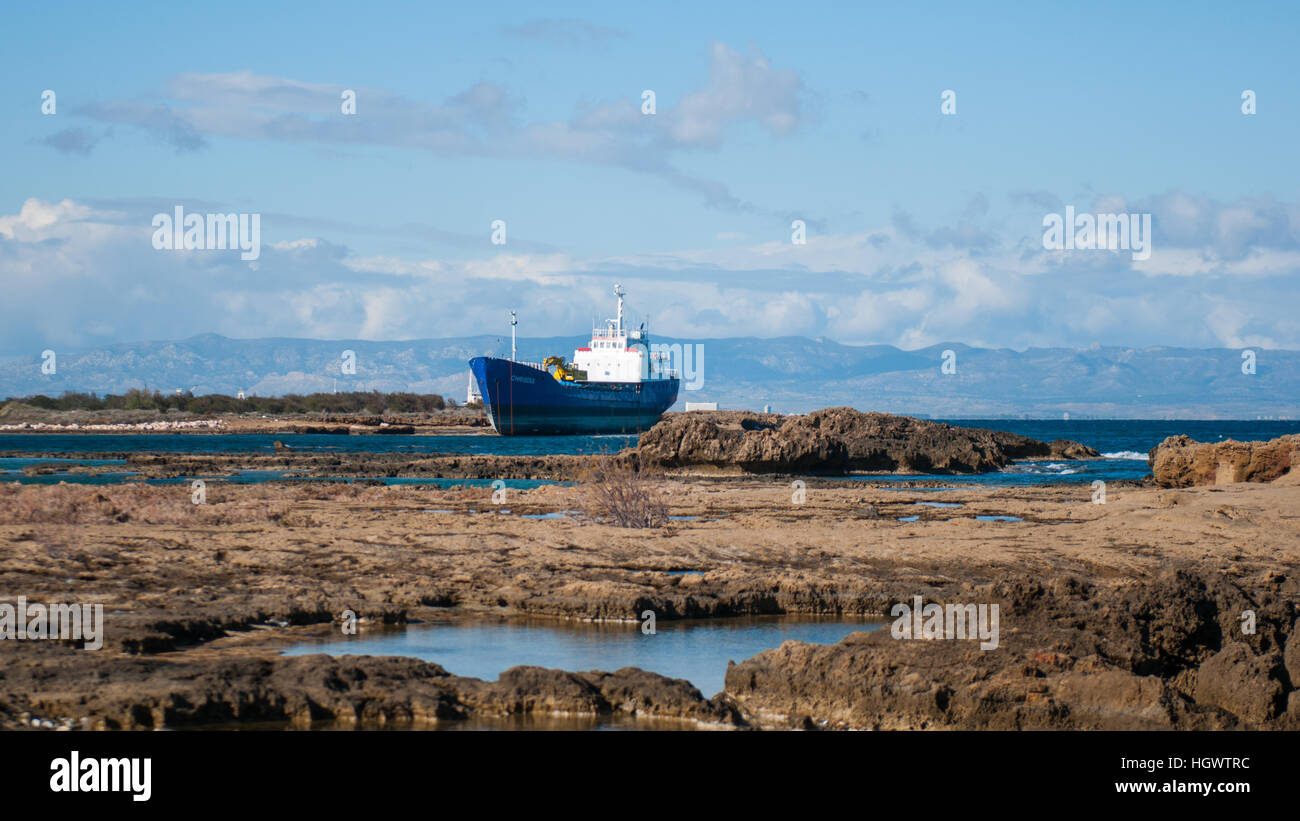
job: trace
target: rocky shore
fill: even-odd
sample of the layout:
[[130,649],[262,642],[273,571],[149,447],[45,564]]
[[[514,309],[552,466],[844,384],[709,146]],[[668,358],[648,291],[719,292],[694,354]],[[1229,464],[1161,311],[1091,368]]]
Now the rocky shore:
[[491,430],[487,419],[480,408],[459,408],[433,413],[348,414],[317,413],[276,416],[252,413],[230,413],[201,417],[183,413],[146,410],[51,411],[10,402],[0,408],[0,432],[19,433],[190,433],[201,432],[219,434],[279,434],[320,433],[340,435],[357,434],[456,434],[483,433]]
[[[693,726],[753,728],[1298,728],[1300,502],[1290,472],[1274,480],[1177,489],[1112,487],[1105,504],[1092,504],[1087,486],[891,488],[810,482],[805,501],[793,501],[788,482],[762,477],[723,479],[662,478],[659,487],[676,519],[649,532],[612,527],[583,517],[584,487],[547,486],[492,501],[490,488],[210,485],[205,505],[192,504],[188,486],[0,486],[0,586],[4,600],[101,603],[105,611],[105,648],[93,652],[55,641],[0,641],[0,726],[179,727],[269,721],[304,726],[427,726],[469,718],[590,714],[686,721]],[[308,636],[337,635],[339,614],[348,609],[363,617],[362,631],[434,619],[529,618],[630,620],[649,608],[662,620],[776,613],[881,616],[918,595],[928,602],[999,604],[1002,641],[990,651],[969,640],[896,641],[888,628],[825,647],[795,642],[734,663],[717,695],[645,671],[567,672],[517,668],[493,683],[458,677],[435,664],[392,658],[283,657],[280,650]]]
[[1243,582],[1200,571],[1180,570],[1148,582],[1099,586],[1068,575],[1045,580],[1016,577],[964,595],[957,599],[999,603],[1009,635],[996,650],[982,651],[968,641],[897,641],[886,631],[855,634],[837,645],[823,646],[792,642],[727,668],[726,693],[750,722],[768,726],[824,726],[853,729],[1300,729],[1300,635],[1294,580],[1275,572]]
[[452,675],[437,664],[396,657],[292,657],[234,653],[215,658],[186,657],[161,663],[151,658],[97,658],[74,664],[49,660],[18,665],[5,680],[6,690],[37,692],[13,718],[17,726],[109,730],[231,726],[235,723],[281,725],[304,729],[316,726],[371,728],[391,727],[428,728],[444,723],[484,718],[625,715],[681,720],[685,727],[745,727],[745,721],[726,697],[706,699],[690,683],[629,667],[615,672],[569,672],[524,666],[512,668],[492,682]]
[[[575,480],[589,469],[593,456],[568,454],[528,455],[474,454],[415,456],[403,453],[369,453],[347,454],[295,451],[295,441],[287,437],[273,454],[199,454],[141,453],[98,454],[97,458],[122,458],[126,461],[125,469],[136,472],[141,478],[165,478],[233,475],[242,471],[264,471],[281,472],[290,478],[333,478],[518,479]],[[102,470],[123,470],[123,465],[105,466]],[[75,454],[87,458],[90,454]]]
[[67,423],[28,422],[0,424],[0,432],[17,433],[141,433],[219,431],[225,427],[225,423],[218,419],[196,419],[194,420],[161,420],[144,422],[116,423],[107,422]]

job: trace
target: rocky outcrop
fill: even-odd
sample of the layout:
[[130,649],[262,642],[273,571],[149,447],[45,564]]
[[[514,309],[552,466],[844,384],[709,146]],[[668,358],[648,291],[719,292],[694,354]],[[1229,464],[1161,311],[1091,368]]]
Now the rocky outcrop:
[[1257,654],[1244,642],[1233,642],[1207,660],[1199,667],[1193,694],[1198,703],[1216,706],[1237,716],[1249,726],[1265,726],[1285,709],[1289,679],[1281,673],[1281,653]]
[[1300,690],[1300,619],[1292,628],[1284,653],[1283,662],[1289,678],[1293,686]]
[[668,415],[641,438],[633,453],[642,463],[666,467],[707,466],[738,469],[747,472],[800,472],[841,473],[851,471],[886,471],[938,473],[973,473],[997,470],[1013,460],[1038,457],[1064,459],[1098,457],[1096,450],[1063,439],[1049,444],[1011,433],[961,427],[889,414],[860,412],[851,408],[830,408],[799,416],[730,412],[699,412]]
[[146,729],[228,725],[234,722],[284,722],[297,727],[325,724],[366,727],[427,726],[440,722],[497,717],[619,714],[734,726],[741,723],[736,710],[722,698],[705,699],[691,683],[628,667],[615,672],[571,672],[524,666],[510,668],[492,682],[452,675],[439,665],[408,658],[359,656],[335,658],[323,655],[271,658],[232,658],[212,663],[161,662],[115,657],[69,663],[67,654],[50,653],[46,664],[16,666],[3,683],[8,710],[21,716],[43,716],[88,729]]
[[1293,464],[1300,463],[1300,435],[1289,435],[1265,442],[1240,442],[1232,440],[1213,443],[1199,443],[1184,434],[1167,438],[1150,451],[1148,460],[1155,482],[1164,487],[1185,487],[1243,482],[1271,482],[1288,475]]
[[[1066,579],[1045,585],[1028,579],[1005,581],[967,599],[999,603],[1001,640],[997,649],[981,650],[977,640],[895,640],[889,628],[871,633],[856,633],[833,647],[790,642],[727,669],[726,690],[750,724],[767,727],[808,726],[863,729],[1163,729],[1300,728],[1300,700],[1282,655],[1298,609],[1294,601],[1275,590],[1245,590],[1212,574],[1176,572],[1153,583],[1104,589]],[[1241,614],[1251,609],[1257,617],[1254,634],[1243,634]]]
[[[1074,459],[1097,458],[1101,455],[1094,449],[1071,440],[1059,439],[1047,443],[1014,433],[999,431],[988,431],[1008,459],[1016,460],[1027,459]],[[980,429],[956,428],[955,430],[967,431]]]

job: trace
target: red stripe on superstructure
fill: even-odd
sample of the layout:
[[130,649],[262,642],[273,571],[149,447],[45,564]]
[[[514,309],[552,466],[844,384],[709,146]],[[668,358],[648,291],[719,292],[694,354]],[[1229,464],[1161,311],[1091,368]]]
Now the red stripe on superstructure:
[[583,348],[578,348],[577,351],[590,352],[592,349],[589,347],[581,347]]

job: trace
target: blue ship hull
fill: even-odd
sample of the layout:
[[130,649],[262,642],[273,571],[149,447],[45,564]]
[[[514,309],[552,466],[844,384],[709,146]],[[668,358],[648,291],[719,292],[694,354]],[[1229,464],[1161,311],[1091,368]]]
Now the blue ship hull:
[[475,357],[469,364],[480,390],[489,419],[496,431],[504,435],[558,435],[631,434],[648,430],[676,400],[679,387],[679,379],[651,379],[638,382],[561,382],[545,371],[519,362],[491,357]]

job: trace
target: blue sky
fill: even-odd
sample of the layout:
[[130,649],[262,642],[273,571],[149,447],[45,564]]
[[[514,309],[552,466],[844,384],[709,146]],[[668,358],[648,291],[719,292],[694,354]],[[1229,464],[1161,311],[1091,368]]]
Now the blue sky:
[[[1050,10],[1039,4],[546,4],[219,4],[199,13],[173,4],[52,4],[8,11],[0,90],[6,170],[0,189],[0,278],[13,298],[0,306],[0,352],[9,354],[197,334],[391,339],[496,333],[513,307],[527,335],[573,334],[608,309],[614,280],[661,333],[687,337],[803,335],[914,347],[948,341],[991,346],[1150,345],[1300,347],[1296,278],[1300,271],[1300,62],[1295,49],[1300,11],[1282,4],[1092,3]],[[263,254],[251,264],[232,251],[155,251],[150,218],[178,205],[190,211],[261,214]],[[1153,214],[1151,259],[1103,250],[1044,250],[1042,218],[1069,205],[1081,212]],[[357,115],[340,114],[340,90],[357,91]],[[791,244],[791,220],[806,221],[808,244]],[[507,222],[506,245],[489,242],[494,219]],[[940,93],[956,91],[956,115],[942,115]],[[41,114],[42,90],[56,91],[57,113]],[[655,90],[657,113],[641,114],[642,90]],[[1257,114],[1241,113],[1243,89],[1255,91]]]

